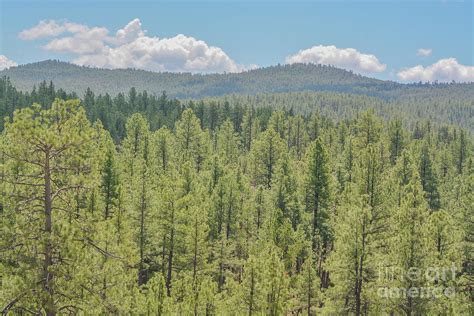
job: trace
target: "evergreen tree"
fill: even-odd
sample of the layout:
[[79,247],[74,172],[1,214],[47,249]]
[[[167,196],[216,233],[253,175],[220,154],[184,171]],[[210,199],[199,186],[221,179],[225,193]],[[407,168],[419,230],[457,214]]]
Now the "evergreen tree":
[[432,164],[428,145],[426,143],[423,147],[421,152],[419,172],[423,189],[424,190],[426,199],[429,205],[430,209],[434,211],[440,209],[440,196],[438,190],[438,183],[437,178],[432,167]]
[[152,250],[151,234],[153,234],[149,220],[156,211],[154,204],[153,195],[154,181],[151,168],[153,159],[150,137],[148,123],[145,118],[139,114],[135,114],[127,121],[126,128],[126,136],[122,150],[122,155],[125,169],[123,173],[126,193],[127,205],[132,211],[132,216],[136,224],[134,226],[134,236],[139,254],[138,271],[138,285],[145,284],[151,275],[152,266],[156,264]]
[[[308,165],[307,176],[305,185],[306,205],[306,210],[310,213],[312,218],[311,223],[311,230],[312,250],[318,255],[319,265],[320,267],[323,253],[330,239],[330,234],[327,221],[328,217],[328,211],[330,195],[330,190],[329,185],[330,181],[328,156],[325,147],[320,138],[311,144],[308,154]],[[321,273],[320,268],[317,273]]]
[[50,109],[46,110],[37,104],[15,112],[13,120],[6,123],[2,144],[3,166],[3,190],[4,194],[2,218],[2,246],[4,259],[2,266],[2,293],[6,306],[3,311],[13,310],[19,313],[24,311],[49,315],[66,312],[78,312],[85,309],[94,299],[88,295],[80,296],[76,295],[83,287],[88,290],[95,271],[90,271],[88,265],[93,256],[108,255],[94,242],[93,222],[82,205],[77,205],[76,195],[90,190],[91,178],[97,170],[93,169],[94,132],[86,118],[84,110],[80,108],[78,101],[64,101],[56,100]]
[[319,276],[315,268],[316,264],[313,260],[312,256],[308,256],[303,264],[301,273],[298,274],[296,282],[297,283],[296,288],[297,301],[295,305],[294,309],[298,313],[309,315],[316,315],[321,301],[320,283]]
[[284,149],[284,143],[276,131],[270,128],[260,135],[252,147],[252,157],[254,165],[254,175],[255,183],[266,186],[267,188],[271,188],[272,179],[278,162]]
[[[433,245],[429,243],[428,230],[429,208],[424,198],[420,178],[417,170],[412,167],[410,171],[410,180],[403,188],[405,198],[403,200],[400,207],[395,209],[391,221],[390,227],[391,231],[389,243],[389,251],[388,266],[385,271],[390,271],[385,276],[388,280],[388,291],[397,291],[396,295],[387,295],[391,303],[389,307],[391,312],[401,312],[411,315],[421,314],[426,312],[428,308],[428,303],[427,298],[422,295],[414,295],[409,293],[427,287],[427,280],[424,273],[427,269],[433,255]],[[411,273],[418,270],[417,274]]]
[[397,120],[390,122],[390,127],[389,131],[390,143],[389,147],[390,153],[390,160],[393,166],[395,164],[397,159],[400,155],[403,149],[404,143],[404,139],[401,120]]
[[200,127],[200,122],[194,114],[191,109],[186,109],[182,114],[181,120],[176,123],[176,144],[178,148],[179,158],[181,162],[191,161],[197,165],[201,164],[200,158],[202,157],[203,151],[202,133]]

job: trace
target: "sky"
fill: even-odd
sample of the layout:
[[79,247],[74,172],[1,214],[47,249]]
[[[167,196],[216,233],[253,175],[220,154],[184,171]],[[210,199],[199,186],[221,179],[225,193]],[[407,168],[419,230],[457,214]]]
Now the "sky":
[[0,0],[0,69],[47,59],[56,59],[100,68],[134,68],[156,71],[206,73],[238,72],[271,65],[299,62],[329,64],[373,77],[404,82],[431,81],[474,82],[474,42],[473,1],[452,0],[306,1],[272,1],[268,0],[246,1],[130,1],[48,0],[44,1]]

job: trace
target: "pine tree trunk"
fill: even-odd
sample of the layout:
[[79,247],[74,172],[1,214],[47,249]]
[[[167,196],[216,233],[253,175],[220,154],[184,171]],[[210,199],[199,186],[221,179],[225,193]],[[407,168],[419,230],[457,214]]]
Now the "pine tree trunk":
[[198,247],[198,227],[197,218],[195,218],[194,235],[194,244],[193,263],[193,281],[196,282],[197,269],[197,265]]
[[53,249],[51,241],[52,229],[52,195],[51,180],[50,157],[49,149],[47,149],[45,154],[44,177],[44,209],[45,219],[44,228],[46,235],[46,242],[44,248],[43,275],[43,288],[45,292],[42,304],[47,316],[56,315],[56,312],[54,304],[54,291],[53,287],[54,283],[54,275],[50,270],[53,264],[52,260],[53,253]]
[[138,285],[140,285],[144,284],[145,280],[144,273],[145,273],[144,268],[144,255],[145,233],[145,211],[146,207],[145,196],[145,181],[143,178],[142,183],[142,192],[140,210],[140,259],[139,270]]
[[316,233],[318,224],[317,218],[318,214],[319,198],[318,194],[316,194],[315,197],[315,204],[313,212],[313,234],[312,247],[313,251],[316,251],[317,249]]
[[249,304],[249,316],[252,316],[253,312],[254,298],[255,282],[254,277],[254,270],[252,266],[251,275],[250,293]]
[[308,269],[308,292],[307,297],[308,301],[307,310],[307,315],[309,316],[311,315],[311,311],[312,303],[311,304],[312,290],[313,292],[312,285],[313,281],[312,276],[312,271],[310,267]]
[[[171,292],[172,272],[173,263],[174,249],[174,227],[172,227],[171,231],[170,240],[168,262],[168,266],[166,282],[167,294],[169,296],[171,296]],[[173,210],[172,219],[172,225],[174,225],[174,212]]]

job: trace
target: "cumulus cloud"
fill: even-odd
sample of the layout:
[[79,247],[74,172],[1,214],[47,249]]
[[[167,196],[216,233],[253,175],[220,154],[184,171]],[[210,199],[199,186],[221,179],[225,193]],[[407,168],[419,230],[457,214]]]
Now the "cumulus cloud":
[[11,60],[5,56],[4,55],[0,55],[0,71],[5,69],[8,68],[17,66],[18,64],[12,60]]
[[19,38],[25,40],[34,40],[43,38],[54,37],[62,34],[66,32],[77,33],[84,31],[87,27],[83,25],[69,22],[65,21],[59,22],[52,20],[42,20],[35,26],[29,29],[24,30],[19,33]]
[[239,65],[226,54],[221,48],[209,45],[204,41],[180,34],[170,38],[161,38],[147,35],[139,19],[134,19],[123,28],[118,30],[114,35],[109,35],[109,30],[102,27],[91,27],[64,21],[60,22],[54,21],[41,21],[38,25],[19,34],[20,38],[27,40],[33,40],[43,38],[50,38],[48,42],[41,47],[46,50],[75,55],[73,62],[77,64],[105,68],[135,68],[156,71],[189,72],[237,72],[251,68]]
[[139,19],[135,19],[130,22],[122,29],[118,30],[114,39],[111,39],[113,43],[114,40],[116,44],[124,44],[132,42],[137,38],[145,36],[145,32],[146,31],[142,30],[142,25],[140,20]]
[[426,57],[431,56],[432,52],[432,49],[426,48],[421,48],[417,50],[417,56]]
[[85,27],[80,31],[75,33],[71,36],[53,39],[45,45],[43,47],[44,49],[57,52],[80,54],[86,54],[99,53],[105,49],[105,43],[108,38],[108,29],[96,27],[91,28]]
[[443,82],[448,82],[452,81],[461,82],[474,82],[474,67],[460,64],[458,62],[455,58],[449,58],[445,59],[442,59],[432,65],[425,67],[419,65],[409,68],[403,69],[397,73],[397,76],[401,81],[414,82],[420,81],[425,82],[432,82],[436,81]]
[[353,48],[338,48],[332,45],[328,46],[318,45],[305,50],[301,50],[296,54],[287,57],[285,62],[290,64],[297,63],[310,63],[331,65],[360,72],[368,73],[381,72],[385,71],[386,65],[381,63],[375,55],[362,53]]

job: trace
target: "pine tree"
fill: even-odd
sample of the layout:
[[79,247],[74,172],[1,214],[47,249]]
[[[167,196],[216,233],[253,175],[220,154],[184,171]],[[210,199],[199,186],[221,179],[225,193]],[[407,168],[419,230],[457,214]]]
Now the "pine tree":
[[[395,208],[395,212],[392,216],[390,228],[391,232],[389,243],[389,251],[388,266],[385,271],[389,271],[387,279],[389,292],[397,291],[397,294],[388,296],[391,302],[390,309],[393,312],[401,312],[411,315],[421,314],[427,311],[427,299],[421,295],[412,295],[413,291],[419,291],[427,285],[427,281],[424,275],[433,254],[433,248],[428,239],[428,230],[429,208],[424,198],[420,178],[417,169],[411,166],[410,174],[411,173],[409,182],[403,187],[404,197],[400,207]],[[412,274],[412,271],[418,271],[417,274]]]
[[271,116],[268,123],[268,128],[271,128],[276,131],[280,138],[285,139],[286,132],[287,132],[286,128],[285,119],[285,114],[283,111],[279,110],[280,111],[274,111]]
[[358,119],[356,126],[357,135],[358,141],[359,146],[364,147],[368,146],[370,144],[374,144],[379,140],[380,136],[381,124],[378,118],[374,114],[374,110],[368,110],[363,112]]
[[236,161],[239,154],[239,142],[238,135],[234,132],[234,128],[232,123],[230,120],[226,120],[221,126],[218,133],[217,138],[217,151],[221,157],[223,157],[226,164]]
[[304,153],[304,149],[307,142],[307,137],[304,118],[300,114],[294,117],[289,119],[289,123],[291,121],[292,126],[291,133],[288,134],[288,139],[289,147],[294,149],[297,159],[300,160],[302,159]]
[[182,236],[178,236],[182,233],[179,228],[182,218],[177,201],[180,195],[176,184],[171,184],[177,180],[174,175],[172,179],[171,177],[162,180],[167,182],[162,183],[163,187],[160,191],[160,207],[159,220],[160,224],[159,235],[162,236],[160,245],[161,251],[161,272],[165,280],[167,296],[171,296],[172,290],[173,269],[175,266],[176,257],[175,257],[177,245],[178,245]]
[[[310,213],[312,218],[311,223],[311,231],[312,249],[319,256],[318,260],[322,260],[321,256],[330,238],[330,234],[327,223],[330,194],[329,181],[330,183],[329,166],[327,152],[320,138],[311,144],[308,154],[308,165],[307,176],[305,185],[306,205],[306,210]],[[321,273],[320,268],[317,273]]]
[[118,173],[115,160],[115,151],[110,145],[106,153],[106,159],[103,166],[101,171],[102,177],[101,186],[100,186],[104,199],[105,206],[104,207],[104,219],[106,220],[110,218],[111,214],[111,209],[116,205],[116,201],[118,197],[118,183],[119,185]]
[[467,143],[465,133],[462,129],[459,134],[459,140],[457,144],[455,144],[455,151],[454,156],[455,154],[457,172],[458,174],[462,174],[463,173],[464,165],[467,155]]
[[273,187],[274,188],[275,204],[279,212],[277,221],[281,224],[286,219],[290,220],[293,230],[296,230],[301,221],[300,206],[298,196],[298,186],[296,177],[292,171],[293,167],[289,158],[288,155],[284,155],[278,166]]
[[[103,250],[95,244],[91,220],[82,206],[76,207],[76,195],[90,190],[90,175],[97,171],[91,159],[93,152],[94,132],[86,118],[85,111],[79,107],[79,101],[64,101],[56,100],[50,109],[44,110],[38,104],[15,112],[13,120],[6,123],[1,151],[5,159],[3,163],[3,183],[5,195],[2,221],[10,222],[2,231],[3,254],[7,261],[15,264],[3,265],[2,295],[6,302],[5,312],[12,310],[19,312],[24,311],[49,315],[66,312],[78,312],[91,302],[87,297],[78,297],[76,294],[83,284],[87,288],[89,277],[93,277],[93,271],[88,271],[88,261],[93,254],[99,257]],[[98,252],[89,251],[94,247]]]
[[432,211],[437,211],[440,207],[440,196],[438,190],[438,183],[436,175],[433,169],[428,145],[426,143],[422,148],[420,159],[420,165],[419,172],[423,189],[424,190],[426,199]]
[[262,288],[262,282],[264,282],[261,267],[258,262],[256,257],[250,257],[247,261],[244,267],[244,273],[242,285],[243,298],[243,302],[240,304],[245,306],[247,310],[243,311],[250,316],[257,314],[262,313],[264,308],[264,298]]
[[[317,314],[316,310],[317,311],[321,302],[320,287],[320,281],[319,276],[315,268],[316,265],[311,255],[309,255],[303,263],[301,272],[296,276],[296,294],[297,300],[293,309],[298,313],[305,314],[309,316]],[[308,250],[311,252],[311,249]]]
[[254,165],[254,175],[255,183],[265,186],[270,189],[272,182],[272,178],[275,172],[277,164],[284,149],[284,143],[276,131],[271,128],[268,129],[259,136],[252,147],[252,157]]
[[395,164],[397,159],[400,155],[403,149],[404,143],[404,138],[401,120],[397,119],[397,120],[390,122],[389,132],[390,142],[389,146],[390,154],[390,160],[393,166]]
[[186,109],[182,114],[180,121],[177,122],[175,127],[176,129],[176,137],[177,153],[179,154],[179,158],[181,162],[191,161],[196,164],[196,165],[200,163],[199,158],[201,157],[203,149],[202,138],[202,134],[199,121],[192,111],[191,109]]
[[164,127],[153,133],[152,138],[155,145],[151,148],[154,148],[157,166],[160,173],[168,173],[173,164],[175,159],[174,152],[174,135],[165,127]]
[[123,173],[124,177],[125,190],[127,195],[126,201],[127,205],[132,211],[132,216],[136,224],[134,226],[134,236],[139,254],[138,271],[137,284],[144,285],[151,276],[151,272],[152,266],[156,264],[152,249],[151,237],[153,233],[149,219],[152,218],[156,210],[153,192],[154,182],[152,171],[153,161],[155,157],[151,154],[153,151],[150,133],[146,119],[139,114],[135,114],[127,121],[126,128],[126,132],[127,136],[124,140],[121,154],[123,163],[125,169]]
[[336,286],[330,290],[331,306],[328,311],[339,313],[370,314],[373,310],[373,298],[376,288],[376,271],[380,249],[384,247],[383,241],[387,219],[387,215],[381,203],[381,189],[382,185],[375,155],[370,151],[364,155],[358,169],[358,183],[348,183],[343,194],[341,205],[337,211],[337,215],[334,219],[335,242],[333,251],[330,256],[328,266],[332,281]]
[[265,288],[264,289],[266,300],[266,305],[265,314],[274,316],[283,314],[286,309],[288,279],[284,271],[284,266],[279,257],[275,249],[270,248],[267,255],[265,253],[264,265],[266,268],[263,276]]
[[242,143],[246,152],[250,151],[253,140],[256,136],[258,132],[258,123],[255,119],[255,115],[254,110],[253,108],[248,108],[244,115],[241,126]]

